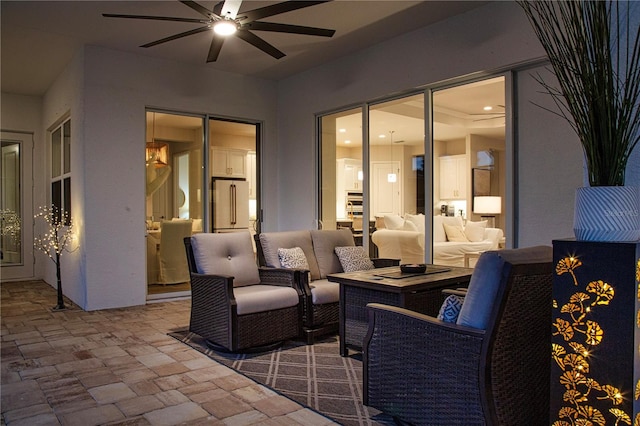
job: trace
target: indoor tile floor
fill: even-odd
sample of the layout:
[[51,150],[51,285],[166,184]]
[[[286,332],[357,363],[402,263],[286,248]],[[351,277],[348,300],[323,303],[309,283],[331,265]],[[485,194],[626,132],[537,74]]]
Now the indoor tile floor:
[[69,302],[70,310],[55,312],[51,310],[56,300],[55,290],[42,281],[1,283],[1,401],[2,425],[175,425],[179,424],[198,425],[210,424],[217,425],[322,425],[333,424],[330,420],[256,383],[168,336],[167,332],[188,326],[190,302],[186,300],[150,304],[136,307],[85,312]]

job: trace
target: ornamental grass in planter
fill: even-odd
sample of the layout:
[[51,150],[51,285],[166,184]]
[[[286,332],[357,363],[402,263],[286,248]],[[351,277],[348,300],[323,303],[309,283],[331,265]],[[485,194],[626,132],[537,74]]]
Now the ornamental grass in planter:
[[553,74],[557,77],[558,86],[537,77],[538,81],[552,98],[557,108],[552,112],[566,119],[578,136],[582,145],[588,174],[589,187],[579,188],[576,193],[576,208],[574,214],[574,231],[578,240],[605,241],[640,241],[640,187],[625,186],[625,173],[628,161],[640,138],[640,28],[638,18],[632,19],[632,3],[621,1],[553,1],[521,0],[517,3],[522,7],[548,56]]

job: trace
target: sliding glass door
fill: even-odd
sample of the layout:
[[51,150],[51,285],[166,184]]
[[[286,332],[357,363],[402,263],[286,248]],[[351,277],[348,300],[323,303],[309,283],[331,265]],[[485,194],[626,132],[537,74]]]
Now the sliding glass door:
[[[505,77],[501,76],[395,98],[319,117],[320,141],[319,218],[324,229],[351,228],[357,242],[368,248],[371,256],[399,258],[404,263],[430,262],[458,266],[473,266],[480,252],[505,245],[504,230],[508,221],[504,214],[507,197],[506,114]],[[458,242],[453,230],[447,235],[444,223],[462,232]],[[429,108],[425,108],[425,93],[430,93]],[[471,230],[478,227],[483,229],[475,233]]]
[[[188,270],[185,259],[183,238],[199,232],[220,232],[247,231],[254,233],[259,230],[258,147],[260,124],[161,111],[148,110],[146,114],[147,126],[145,148],[146,187],[147,269],[148,299],[188,295],[190,290]],[[228,190],[230,186],[234,188],[234,196],[230,198]]]

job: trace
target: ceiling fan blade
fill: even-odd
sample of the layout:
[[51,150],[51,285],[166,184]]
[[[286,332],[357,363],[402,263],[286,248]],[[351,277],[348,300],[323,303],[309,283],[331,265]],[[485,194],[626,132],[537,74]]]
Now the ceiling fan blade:
[[221,16],[222,12],[222,8],[224,4],[224,1],[221,1],[215,5],[212,10],[215,15],[220,16]]
[[184,18],[173,17],[153,16],[135,15],[131,15],[113,14],[103,13],[102,16],[104,17],[115,18],[138,19],[152,20],[171,21],[179,22],[200,23],[205,24],[210,21],[204,19]]
[[320,4],[328,2],[333,0],[309,1],[290,1],[279,3],[245,12],[240,13],[239,19],[241,23],[250,22],[263,18],[276,15],[287,12]]
[[201,32],[208,31],[210,30],[209,26],[205,26],[177,34],[158,40],[139,46],[145,48],[154,46],[170,41],[178,39],[184,37],[200,33]]
[[214,12],[210,11],[204,7],[197,3],[193,1],[184,0],[180,0],[180,2],[201,14],[208,18],[212,17],[213,13]]
[[242,2],[242,0],[225,0],[222,8],[220,16],[224,18],[235,19],[237,15]]
[[247,30],[241,29],[235,33],[236,36],[275,58],[279,59],[285,56],[285,54],[261,38]]
[[220,37],[214,34],[210,46],[207,58],[207,63],[216,61],[218,57],[225,39],[224,37]]
[[311,27],[286,24],[257,21],[254,21],[246,24],[241,27],[253,30],[277,32],[310,35],[327,37],[331,37],[335,34],[335,30],[326,29]]

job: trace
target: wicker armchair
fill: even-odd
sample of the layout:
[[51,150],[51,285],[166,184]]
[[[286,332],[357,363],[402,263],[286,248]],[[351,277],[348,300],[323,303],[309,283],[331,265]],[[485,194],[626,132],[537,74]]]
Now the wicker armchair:
[[549,246],[487,252],[480,257],[473,274],[456,324],[399,308],[376,304],[369,304],[369,327],[363,355],[364,403],[411,424],[420,425],[548,425],[549,399],[549,376],[551,357],[552,251]]
[[301,333],[302,295],[295,285],[299,271],[269,268],[257,268],[250,234],[246,232],[232,233],[202,233],[184,239],[191,281],[191,313],[189,330],[205,338],[209,346],[217,350],[236,352],[263,350],[278,344],[285,340],[299,337]]

